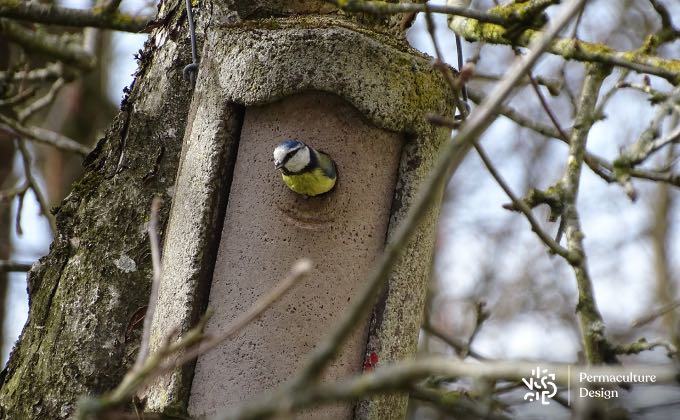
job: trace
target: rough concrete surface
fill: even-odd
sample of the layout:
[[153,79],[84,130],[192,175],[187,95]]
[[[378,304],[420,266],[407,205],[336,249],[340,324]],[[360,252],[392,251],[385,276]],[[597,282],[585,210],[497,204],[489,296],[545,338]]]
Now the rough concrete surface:
[[[304,90],[313,89],[335,93],[348,101],[376,126],[404,133],[415,134],[430,132],[431,125],[424,116],[428,112],[445,114],[452,102],[452,93],[439,73],[431,67],[431,60],[406,45],[376,34],[367,35],[345,27],[287,27],[291,22],[277,23],[277,30],[246,27],[210,34],[209,45],[204,53],[212,62],[210,71],[215,71],[221,88],[229,100],[249,106],[269,102]],[[316,24],[338,23],[319,20]],[[305,20],[296,24],[310,24]]]
[[[363,119],[359,112],[336,95],[309,91],[269,105],[248,108],[245,114],[235,169],[208,305],[216,311],[209,322],[207,332],[214,335],[282,279],[294,261],[302,257],[309,257],[316,263],[313,273],[255,322],[247,327],[233,339],[199,358],[195,372],[189,407],[191,415],[209,414],[274,388],[298,369],[307,354],[324,337],[360,287],[376,257],[383,249],[402,142],[399,134],[374,127]],[[330,154],[337,164],[340,180],[330,194],[306,199],[286,189],[273,165],[271,155],[275,146],[284,138],[296,138]],[[330,377],[341,377],[361,370],[368,320],[367,316],[348,342],[347,347],[330,369]],[[349,404],[307,414],[316,418],[348,418],[353,407]]]
[[[196,322],[195,315],[206,307],[199,291],[211,281],[200,273],[213,263],[207,250],[212,249],[211,230],[220,231],[211,221],[216,212],[211,203],[220,202],[221,197],[248,188],[249,200],[272,199],[270,207],[285,228],[245,234],[241,225],[226,225],[236,235],[254,234],[242,252],[240,239],[219,245],[240,258],[239,273],[250,273],[255,266],[263,279],[281,278],[293,260],[283,260],[272,253],[272,266],[258,264],[263,255],[249,252],[257,241],[266,251],[295,246],[320,261],[339,260],[332,285],[351,296],[357,288],[346,282],[350,273],[365,273],[354,261],[366,262],[373,249],[382,249],[385,240],[402,221],[442,142],[449,138],[446,130],[433,128],[424,118],[427,113],[451,115],[452,93],[439,73],[431,68],[431,60],[401,42],[336,17],[306,16],[230,24],[207,34],[192,106],[192,123],[187,129],[177,189],[165,242],[174,246],[171,256],[164,256],[159,312],[153,328],[154,343],[177,326],[180,334]],[[388,134],[403,142],[395,152],[395,167],[388,167],[372,156],[359,172],[346,165],[363,162],[360,157],[340,160],[338,190],[324,199],[300,200],[281,183],[271,161],[271,151],[279,139],[261,138],[263,151],[253,152],[250,160],[241,157],[251,146],[245,130],[242,140],[246,145],[238,151],[239,164],[248,166],[235,172],[233,190],[215,179],[221,168],[233,165],[234,153],[213,153],[238,135],[241,119],[233,117],[234,106],[245,106],[250,131],[261,128],[267,105],[312,90],[335,106],[316,105],[304,112],[294,106],[278,117],[278,129],[269,115],[269,135],[294,136],[334,155],[373,146],[380,136],[363,136],[352,141],[353,148],[345,150],[351,136],[335,137],[324,134],[331,126],[327,118],[350,118],[354,123],[342,127],[343,131],[372,126],[371,132]],[[437,211],[434,207],[418,228],[415,240],[406,247],[403,259],[394,270],[381,302],[374,308],[369,332],[367,352],[376,351],[382,364],[414,356],[429,274]],[[335,211],[348,217],[359,203],[352,201],[373,188],[370,176],[393,176],[398,173],[382,204],[385,217],[375,219],[386,225],[380,235],[368,236],[369,231],[353,231],[357,236],[345,244]],[[192,367],[176,370],[148,389],[147,410],[182,414],[192,382]],[[404,415],[407,400],[404,395],[384,399],[377,397],[360,405],[354,418],[398,418]],[[247,298],[223,310],[245,309],[262,290],[268,290],[274,283],[261,284],[257,277],[244,279],[231,291]],[[358,335],[343,357],[347,365],[329,373],[338,376],[361,365],[366,342]],[[327,297],[317,308],[306,308],[306,299],[290,310],[311,319],[338,310],[340,299]],[[206,402],[200,381],[212,381],[208,359],[204,358],[193,382],[192,408]],[[270,370],[273,361],[269,359],[254,371],[267,371],[269,383],[286,380],[292,368],[278,369],[276,381]],[[310,246],[305,240],[313,234],[335,238],[328,250]],[[296,231],[306,232],[295,241],[274,247],[270,242]],[[321,296],[327,292],[308,282],[295,292]],[[337,248],[359,243],[360,249],[347,249],[349,257],[360,253],[360,259],[339,258]],[[221,287],[224,265],[217,264],[213,289]],[[358,189],[349,202],[335,198],[349,189]],[[245,347],[233,349],[250,358],[258,355]],[[261,336],[264,320],[251,326]],[[356,219],[357,226],[369,226],[364,219]],[[214,185],[207,189],[202,186],[207,178]],[[228,198],[230,206],[235,206],[236,195]],[[320,331],[304,331],[317,338]],[[271,105],[283,113],[280,103]],[[265,158],[269,163],[256,170]],[[305,349],[314,344],[303,340]],[[241,211],[252,211],[241,203]],[[271,177],[265,185],[262,176]]]

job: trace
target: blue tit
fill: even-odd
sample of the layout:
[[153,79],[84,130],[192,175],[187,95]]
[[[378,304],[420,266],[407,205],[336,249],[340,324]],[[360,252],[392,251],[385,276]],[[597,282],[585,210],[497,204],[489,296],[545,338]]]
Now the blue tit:
[[334,188],[337,178],[337,170],[334,161],[326,154],[311,147],[300,141],[289,139],[280,143],[273,152],[275,167],[281,171],[283,181],[288,188],[297,193],[306,196],[316,196],[328,192]]

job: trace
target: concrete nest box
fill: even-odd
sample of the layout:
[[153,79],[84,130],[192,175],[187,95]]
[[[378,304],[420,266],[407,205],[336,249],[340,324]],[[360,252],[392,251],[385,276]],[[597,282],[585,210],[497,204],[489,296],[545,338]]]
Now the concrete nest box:
[[[277,387],[294,374],[310,351],[325,337],[363,285],[370,270],[393,231],[404,216],[448,132],[433,128],[425,119],[426,114],[452,115],[452,93],[425,56],[390,38],[333,18],[306,20],[282,20],[263,26],[246,25],[224,29],[207,35],[189,123],[187,127],[171,213],[164,240],[163,275],[152,333],[152,349],[173,329],[181,333],[192,327],[207,306],[215,311],[207,326],[207,333],[215,335],[283,278],[294,262],[305,256],[313,259],[315,270],[254,322],[220,347],[200,356],[196,363],[166,375],[146,390],[147,410],[196,415],[215,414]],[[361,372],[367,359],[371,365],[407,358],[415,352],[430,268],[437,212],[435,207],[424,221],[371,313],[364,318],[324,376],[325,381]],[[273,164],[272,151],[285,138],[297,139],[332,156],[339,173],[337,187],[327,194],[306,198],[287,189]],[[310,418],[379,417],[405,409],[405,397],[395,397],[356,404],[339,404],[303,414]]]

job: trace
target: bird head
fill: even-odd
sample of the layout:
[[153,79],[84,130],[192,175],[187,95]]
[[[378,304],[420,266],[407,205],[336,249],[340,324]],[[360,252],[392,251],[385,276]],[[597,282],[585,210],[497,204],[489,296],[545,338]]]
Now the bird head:
[[280,143],[275,149],[273,153],[275,165],[277,169],[281,169],[291,173],[301,172],[310,162],[310,151],[308,146],[297,140],[288,139]]

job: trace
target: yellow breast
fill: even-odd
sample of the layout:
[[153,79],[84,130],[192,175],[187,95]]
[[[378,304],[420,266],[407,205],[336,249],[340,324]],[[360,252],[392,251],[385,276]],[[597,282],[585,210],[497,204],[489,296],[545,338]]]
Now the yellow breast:
[[294,192],[308,196],[316,196],[330,191],[335,185],[336,181],[336,177],[328,177],[321,168],[316,168],[314,170],[300,174],[294,174],[288,175],[282,174],[282,178],[285,184]]

